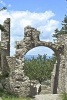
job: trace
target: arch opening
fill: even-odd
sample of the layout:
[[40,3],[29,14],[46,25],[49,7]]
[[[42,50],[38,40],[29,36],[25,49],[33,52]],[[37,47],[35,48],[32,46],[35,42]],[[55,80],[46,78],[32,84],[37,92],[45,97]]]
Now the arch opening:
[[41,46],[37,46],[39,47],[36,47],[30,50],[25,54],[25,58],[31,57],[30,58],[34,56],[35,58],[39,55],[37,54],[44,56],[42,55],[46,54],[48,55],[46,56],[51,58],[53,53],[55,52],[47,47]]
[[[36,47],[28,51],[27,53],[25,54],[25,56],[24,55],[25,59],[27,59],[29,60],[34,57],[34,59],[38,59],[38,54],[42,56],[42,59],[44,54],[46,55],[46,58],[52,59],[53,56],[55,56],[53,54],[55,54],[55,52],[49,48],[47,47],[44,47],[44,46],[38,46],[38,47]],[[59,75],[59,67],[58,66],[59,66],[58,61],[56,61],[56,63],[54,65],[52,72],[55,70],[55,72],[54,72],[54,76],[53,75],[51,75],[51,79],[50,79],[52,82],[51,82],[51,92],[55,94],[57,93],[57,88],[58,88],[58,75]],[[57,60],[57,57],[56,57],[56,60]],[[56,56],[56,55],[55,55]],[[53,83],[52,83],[53,82]]]

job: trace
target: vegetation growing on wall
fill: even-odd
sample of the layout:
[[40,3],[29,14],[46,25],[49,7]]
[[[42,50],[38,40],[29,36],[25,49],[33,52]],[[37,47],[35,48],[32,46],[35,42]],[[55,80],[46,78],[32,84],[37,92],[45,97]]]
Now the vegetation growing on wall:
[[58,28],[55,30],[55,34],[52,36],[57,38],[58,35],[63,34],[67,34],[67,15],[65,15],[64,20],[62,22],[62,27],[59,31]]

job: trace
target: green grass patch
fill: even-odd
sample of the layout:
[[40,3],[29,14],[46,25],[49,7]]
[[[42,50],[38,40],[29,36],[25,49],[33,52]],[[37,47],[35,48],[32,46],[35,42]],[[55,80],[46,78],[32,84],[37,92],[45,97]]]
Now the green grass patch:
[[2,91],[0,91],[0,96],[2,99],[3,100],[31,100],[31,98],[29,97],[18,97],[15,95],[13,95],[9,93]]
[[62,100],[67,100],[67,93],[63,93],[61,96]]
[[30,98],[26,98],[20,97],[11,97],[7,96],[9,97],[2,97],[2,100],[32,100]]

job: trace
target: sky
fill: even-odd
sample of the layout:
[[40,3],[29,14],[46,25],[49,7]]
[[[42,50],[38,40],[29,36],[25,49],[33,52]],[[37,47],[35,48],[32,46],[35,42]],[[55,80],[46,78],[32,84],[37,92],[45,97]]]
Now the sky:
[[[64,17],[67,12],[67,4],[66,0],[0,0],[0,8],[3,8],[1,7],[6,6],[7,8],[7,10],[0,11],[0,24],[4,24],[3,23],[6,18],[11,18],[11,31],[10,29],[11,35],[11,41],[10,46],[11,44],[10,52],[11,50],[11,55],[12,57],[15,53],[15,41],[19,41],[23,39],[24,37],[24,26],[25,28],[28,24],[29,25],[35,28],[36,28],[41,32],[40,35],[40,40],[43,41],[53,41],[53,39],[52,35],[54,34],[54,30],[57,28],[59,28],[60,30],[61,24],[62,20],[63,22]],[[38,47],[34,48],[26,53],[28,54],[26,55],[30,55],[35,54],[33,55],[42,54],[40,55],[47,54],[49,56],[51,56],[53,52],[51,49],[47,48],[42,46],[43,47]]]

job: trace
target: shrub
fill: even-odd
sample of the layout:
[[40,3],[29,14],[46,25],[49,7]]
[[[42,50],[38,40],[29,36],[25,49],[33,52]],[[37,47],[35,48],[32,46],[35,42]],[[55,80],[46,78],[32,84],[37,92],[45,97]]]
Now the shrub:
[[63,93],[62,96],[62,100],[67,100],[67,93]]

